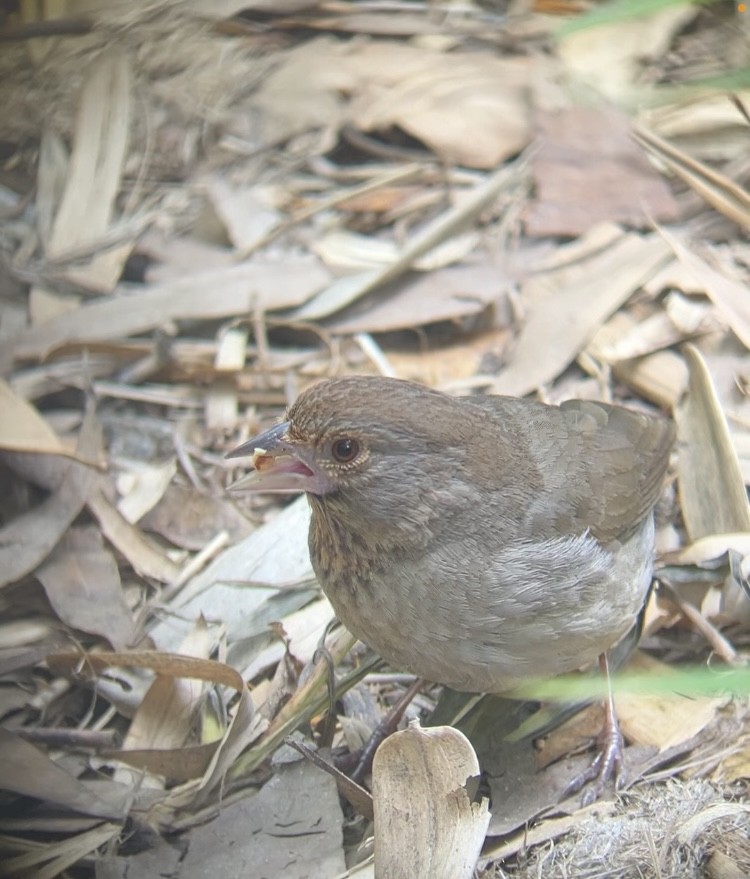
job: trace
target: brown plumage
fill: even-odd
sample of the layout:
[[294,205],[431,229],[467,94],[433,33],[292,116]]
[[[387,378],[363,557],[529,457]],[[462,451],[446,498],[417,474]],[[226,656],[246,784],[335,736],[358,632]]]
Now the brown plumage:
[[352,377],[326,380],[304,392],[290,408],[284,422],[234,451],[232,456],[253,454],[257,470],[242,482],[257,491],[306,491],[312,510],[309,543],[313,567],[340,620],[392,665],[462,690],[499,692],[525,678],[563,673],[594,661],[632,628],[649,588],[653,545],[653,510],[666,469],[674,432],[671,422],[602,403],[571,401],[559,407],[505,397],[451,397],[412,383],[382,377]]

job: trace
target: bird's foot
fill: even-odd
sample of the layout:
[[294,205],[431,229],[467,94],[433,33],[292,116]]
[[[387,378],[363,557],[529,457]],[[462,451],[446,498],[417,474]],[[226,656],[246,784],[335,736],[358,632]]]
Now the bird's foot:
[[[586,791],[582,798],[582,805],[589,805],[600,798],[610,781],[614,781],[615,790],[619,789],[624,782],[623,761],[624,742],[617,720],[612,692],[610,684],[608,698],[604,701],[605,717],[603,726],[598,738],[598,755],[587,769],[572,779],[563,792],[563,800],[579,791],[586,785],[594,781],[593,786]],[[610,683],[610,678],[608,660],[606,654],[602,654],[599,659],[600,671]]]
[[424,684],[423,678],[417,678],[384,718],[380,722],[372,733],[361,754],[355,768],[349,777],[360,785],[366,775],[370,773],[375,752],[382,742],[396,730],[406,710]]
[[623,759],[624,741],[614,714],[607,711],[604,725],[599,737],[598,745],[599,751],[592,763],[582,772],[573,778],[565,788],[561,799],[565,799],[577,793],[586,785],[593,782],[592,786],[583,795],[581,801],[584,807],[600,799],[609,783],[614,780],[615,791],[620,789],[625,779],[623,768]]

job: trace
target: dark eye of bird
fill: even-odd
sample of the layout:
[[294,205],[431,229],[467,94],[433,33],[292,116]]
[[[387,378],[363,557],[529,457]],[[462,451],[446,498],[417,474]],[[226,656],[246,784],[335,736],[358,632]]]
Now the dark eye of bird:
[[331,449],[332,456],[336,462],[344,464],[352,461],[358,456],[360,449],[359,441],[349,437],[339,439],[333,442]]

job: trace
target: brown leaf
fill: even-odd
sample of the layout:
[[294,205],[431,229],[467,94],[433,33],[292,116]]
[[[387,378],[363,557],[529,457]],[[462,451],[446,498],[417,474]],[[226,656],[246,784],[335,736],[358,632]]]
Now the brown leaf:
[[25,796],[29,796],[69,808],[84,814],[112,818],[124,817],[126,813],[126,797],[113,794],[105,800],[95,793],[92,787],[78,780],[56,764],[39,749],[0,726],[0,788]]
[[536,118],[542,129],[537,137],[538,147],[532,158],[532,169],[536,183],[536,196],[525,216],[527,233],[533,236],[575,236],[584,234],[597,222],[609,221],[650,228],[653,219],[671,221],[678,217],[677,205],[667,184],[632,138],[629,121],[625,114],[608,107],[573,107],[566,110],[543,113]]
[[135,634],[134,621],[123,594],[119,573],[114,557],[105,547],[98,529],[91,527],[70,529],[36,573],[55,611],[62,621],[77,629],[102,636],[116,649],[123,649],[131,644]]

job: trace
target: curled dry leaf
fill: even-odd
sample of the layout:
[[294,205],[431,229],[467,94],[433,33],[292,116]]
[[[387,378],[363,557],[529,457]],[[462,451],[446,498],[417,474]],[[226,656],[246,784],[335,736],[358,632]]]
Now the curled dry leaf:
[[243,679],[236,670],[221,662],[153,651],[145,651],[137,653],[99,653],[82,656],[77,652],[51,654],[46,660],[53,672],[70,674],[81,667],[98,672],[104,669],[121,666],[148,669],[161,676],[205,681],[230,687],[239,693],[239,700],[233,718],[221,740],[215,743],[215,749],[200,781],[185,790],[177,789],[170,794],[165,803],[167,809],[171,806],[200,805],[223,778],[242,750],[262,733],[263,723],[254,714],[252,701]]
[[487,799],[476,802],[470,788],[479,771],[477,756],[467,738],[459,731],[450,727],[420,728],[415,722],[408,729],[391,735],[376,752],[373,767],[373,800],[375,816],[375,876],[389,879],[471,879],[484,841],[490,817]]

